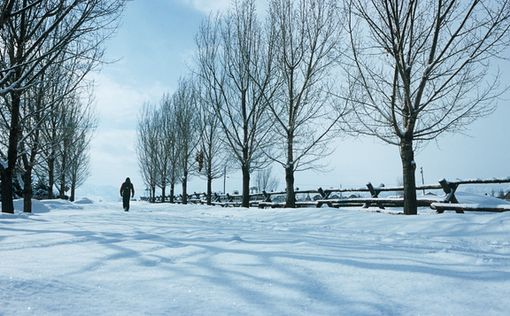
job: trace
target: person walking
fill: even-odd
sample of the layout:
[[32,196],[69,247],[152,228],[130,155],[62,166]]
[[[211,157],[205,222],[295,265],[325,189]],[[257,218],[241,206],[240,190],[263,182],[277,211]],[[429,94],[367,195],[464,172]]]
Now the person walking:
[[122,196],[123,200],[123,207],[126,212],[129,211],[129,202],[131,197],[134,197],[134,187],[132,183],[131,182],[129,177],[127,177],[125,181],[121,186],[120,191],[120,195]]

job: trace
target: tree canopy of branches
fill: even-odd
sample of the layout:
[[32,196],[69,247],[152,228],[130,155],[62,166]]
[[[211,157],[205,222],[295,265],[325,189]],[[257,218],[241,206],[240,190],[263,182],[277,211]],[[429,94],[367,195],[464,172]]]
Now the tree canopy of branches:
[[229,12],[223,15],[212,18],[203,23],[196,38],[198,50],[197,62],[198,74],[215,95],[215,99],[221,99],[221,102],[215,102],[213,106],[222,128],[229,148],[240,167],[243,175],[242,202],[243,207],[249,207],[250,172],[265,164],[263,148],[270,144],[269,133],[271,122],[267,114],[267,107],[275,92],[274,77],[274,39],[271,34],[264,33],[256,15],[255,4],[254,0],[235,0]]
[[212,181],[224,175],[226,167],[230,165],[230,159],[229,152],[225,150],[228,146],[225,142],[224,135],[220,125],[220,121],[214,110],[216,104],[221,102],[221,98],[217,99],[218,95],[214,94],[212,90],[206,89],[207,83],[198,82],[197,87],[197,91],[199,99],[199,130],[201,131],[199,147],[196,156],[196,160],[198,164],[198,173],[206,177],[207,185],[206,194],[207,204],[210,205],[212,201]]
[[137,153],[139,165],[141,172],[142,178],[149,190],[150,200],[154,202],[155,198],[155,192],[158,181],[158,170],[162,169],[157,164],[163,160],[158,159],[159,135],[158,126],[159,113],[158,109],[153,105],[149,104],[145,104],[138,120],[137,137]]
[[493,58],[499,55],[509,45],[510,1],[472,0],[412,0],[408,1],[386,0],[346,0],[348,15],[352,62],[347,69],[350,97],[355,119],[350,126],[360,133],[377,137],[385,142],[399,147],[403,171],[404,197],[404,213],[417,214],[415,175],[416,165],[414,155],[416,145],[435,138],[446,132],[455,132],[476,119],[492,112],[494,108],[493,101],[501,90],[497,89],[498,78],[487,80]]
[[61,114],[61,121],[62,137],[56,148],[57,155],[56,156],[56,184],[58,185],[59,197],[63,198],[66,197],[66,192],[70,190],[69,200],[74,201],[76,188],[82,184],[88,176],[89,169],[89,161],[88,150],[92,136],[92,132],[96,127],[96,117],[89,104],[84,104],[76,94],[73,98],[69,98],[69,101]]
[[194,165],[195,161],[192,156],[196,153],[199,144],[201,131],[199,120],[199,105],[197,92],[194,83],[192,79],[181,79],[177,89],[173,96],[174,111],[178,150],[178,155],[179,165],[181,169],[182,201],[185,205],[187,202],[187,186],[190,173],[195,170]]
[[159,117],[155,117],[157,127],[159,142],[156,143],[158,152],[157,157],[158,181],[158,185],[161,189],[162,200],[165,201],[166,197],[166,187],[170,184],[170,199],[173,203],[175,185],[179,175],[178,160],[177,158],[178,154],[175,113],[172,98],[169,94],[164,94],[161,100],[159,113]]
[[318,160],[330,152],[327,142],[344,111],[335,106],[328,87],[328,78],[333,72],[340,57],[338,46],[341,32],[337,0],[271,0],[269,12],[270,16],[269,20],[275,35],[275,64],[279,74],[278,93],[272,102],[269,102],[269,108],[275,123],[273,131],[278,138],[275,149],[270,157],[284,167],[286,183],[286,207],[295,207],[294,179],[295,171],[315,167]]
[[[101,60],[103,53],[102,44],[115,28],[118,19],[125,4],[125,0],[9,0],[0,5],[0,96],[2,100],[2,119],[6,123],[7,145],[0,156],[5,157],[0,169],[2,184],[2,211],[13,213],[13,201],[12,182],[19,156],[18,148],[26,130],[22,125],[24,121],[21,117],[23,103],[27,100],[25,94],[28,88],[45,79],[44,74],[51,65],[63,62],[60,58],[68,52],[67,58],[82,60],[81,66],[87,68]],[[31,116],[26,111],[25,116]]]

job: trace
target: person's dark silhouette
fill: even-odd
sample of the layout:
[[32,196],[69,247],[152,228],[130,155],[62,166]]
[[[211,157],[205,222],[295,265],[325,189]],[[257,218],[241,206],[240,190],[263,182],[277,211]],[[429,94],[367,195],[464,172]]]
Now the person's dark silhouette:
[[134,197],[134,187],[130,180],[129,176],[121,186],[120,191],[120,195],[122,196],[123,200],[123,207],[126,212],[129,211],[129,202],[131,197]]

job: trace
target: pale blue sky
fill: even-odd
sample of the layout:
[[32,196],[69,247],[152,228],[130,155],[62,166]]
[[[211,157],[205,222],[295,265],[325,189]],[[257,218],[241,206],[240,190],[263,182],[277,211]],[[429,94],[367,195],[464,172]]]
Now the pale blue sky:
[[[107,45],[107,55],[110,60],[121,59],[115,63],[105,65],[100,72],[92,76],[96,82],[96,101],[100,122],[92,146],[91,176],[82,190],[83,194],[98,194],[95,190],[104,186],[117,188],[126,176],[130,176],[141,194],[144,188],[139,174],[135,149],[137,116],[144,102],[157,102],[163,93],[173,91],[180,76],[187,74],[193,55],[195,34],[202,19],[206,17],[209,10],[223,9],[228,6],[229,0],[136,0],[129,3],[117,34]],[[509,177],[510,156],[510,126],[508,122],[510,115],[509,94],[506,94],[495,113],[474,123],[467,131],[468,135],[447,135],[432,143],[416,154],[417,168],[424,167],[425,183],[433,183],[440,179]],[[325,174],[301,173],[296,175],[296,185],[301,188],[362,186],[369,181],[376,183],[396,184],[402,176],[398,149],[369,138],[340,138],[333,144],[339,149],[329,158],[329,170]],[[227,182],[227,191],[241,188],[239,176],[231,175]],[[191,183],[190,191],[205,191],[205,181],[194,177]],[[280,179],[280,187],[284,188],[284,172],[276,167],[273,171]],[[217,180],[213,189],[219,191],[223,189],[223,180]],[[503,73],[504,84],[508,84],[510,75]],[[507,63],[502,63],[503,71],[509,68]]]

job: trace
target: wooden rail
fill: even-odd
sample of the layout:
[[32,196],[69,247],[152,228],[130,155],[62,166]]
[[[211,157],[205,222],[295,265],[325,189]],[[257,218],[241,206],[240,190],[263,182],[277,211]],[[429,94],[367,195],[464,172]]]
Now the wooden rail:
[[[318,188],[317,190],[295,190],[296,195],[305,195],[315,194],[321,197],[314,200],[302,200],[296,201],[296,207],[321,207],[325,205],[332,207],[347,207],[354,206],[367,208],[374,205],[382,209],[386,207],[403,207],[404,203],[403,198],[398,197],[392,198],[382,198],[378,196],[382,192],[399,192],[403,191],[404,187],[386,187],[383,185],[375,187],[369,182],[365,188],[349,188],[327,189]],[[438,184],[434,184],[419,186],[415,190],[442,190],[445,194],[443,198],[433,199],[424,197],[417,199],[418,207],[430,207],[434,209],[439,213],[450,210],[461,213],[465,210],[474,211],[506,211],[510,209],[503,206],[494,208],[482,207],[476,207],[476,205],[459,204],[455,194],[460,185],[485,184],[493,184],[510,183],[510,178],[502,179],[477,179],[448,181],[444,179],[440,180]],[[273,202],[274,196],[286,196],[286,191],[274,192],[264,192],[250,195],[250,206],[262,208],[276,208],[285,207],[285,202]],[[212,204],[225,207],[234,206],[238,207],[241,206],[242,195],[232,195],[228,194],[224,195],[214,194]],[[365,198],[361,197],[349,198],[332,198],[332,193],[348,193],[346,192],[356,193],[363,192],[369,193],[370,197]],[[206,193],[195,193],[188,196],[188,203],[201,204],[206,204]],[[176,197],[176,203],[181,203],[182,197]]]

